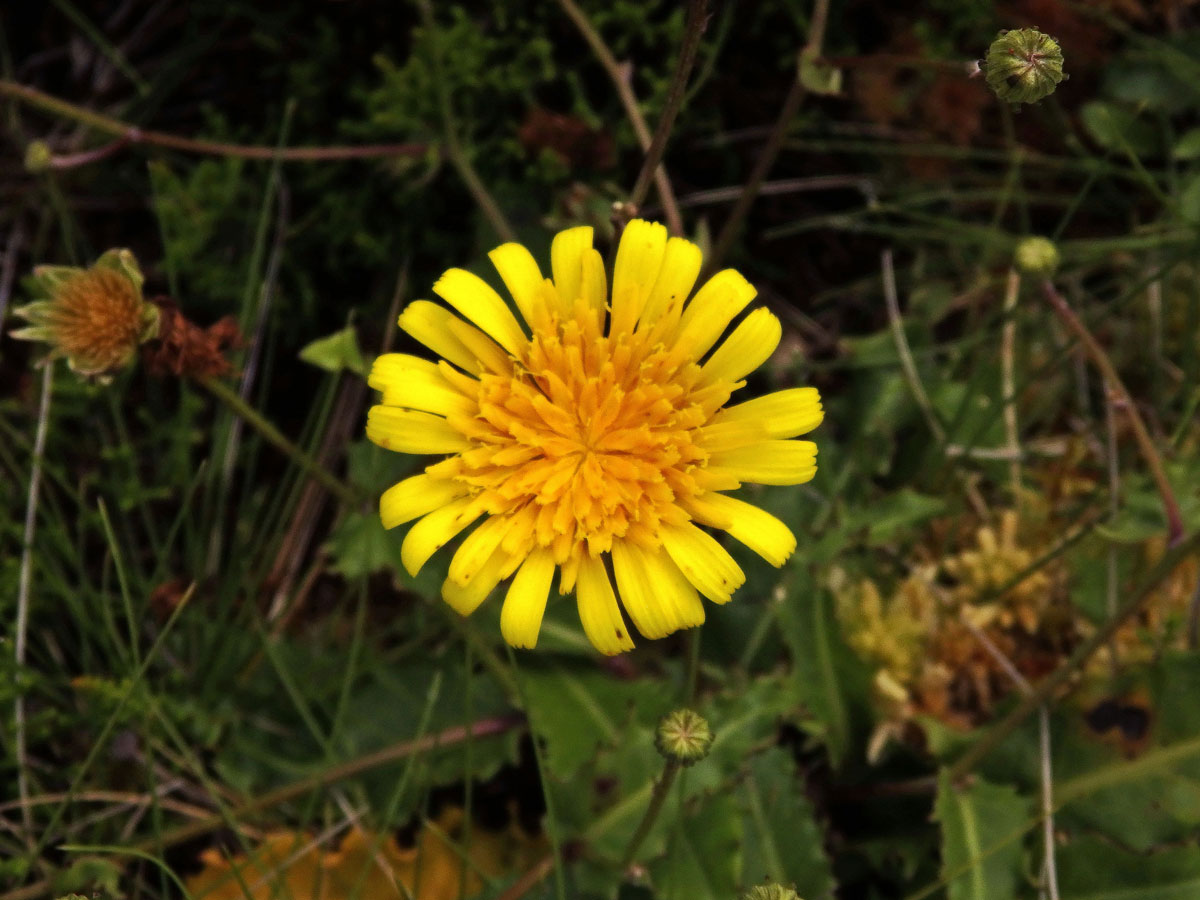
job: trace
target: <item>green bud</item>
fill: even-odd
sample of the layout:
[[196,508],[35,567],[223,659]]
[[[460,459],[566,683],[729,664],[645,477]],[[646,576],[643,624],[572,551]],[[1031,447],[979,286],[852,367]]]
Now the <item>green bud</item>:
[[1014,256],[1014,266],[1023,274],[1047,277],[1052,276],[1059,264],[1059,253],[1054,243],[1045,237],[1033,236],[1023,239],[1018,243]]
[[793,888],[774,883],[756,886],[742,896],[741,900],[802,900]]
[[708,723],[701,715],[689,709],[680,709],[669,714],[660,721],[656,734],[655,743],[659,753],[669,760],[675,760],[686,766],[692,765],[707,756],[713,740],[713,735]]
[[24,160],[25,169],[31,173],[40,173],[50,169],[53,159],[53,153],[48,144],[43,141],[35,140],[28,145]]
[[1055,40],[1035,29],[1027,28],[1002,32],[990,46],[983,65],[987,83],[1000,99],[1013,104],[1034,103],[1053,93],[1059,83],[1068,77],[1063,71],[1064,60],[1060,46]]

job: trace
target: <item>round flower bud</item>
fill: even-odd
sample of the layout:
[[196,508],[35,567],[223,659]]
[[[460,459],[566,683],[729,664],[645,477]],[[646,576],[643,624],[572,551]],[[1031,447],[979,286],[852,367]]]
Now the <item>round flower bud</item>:
[[1015,267],[1024,274],[1046,277],[1052,276],[1059,264],[1059,253],[1054,243],[1045,237],[1033,236],[1023,239],[1018,243],[1014,256]]
[[686,766],[694,764],[707,756],[713,740],[713,734],[707,721],[697,713],[689,709],[680,709],[669,714],[660,721],[656,734],[655,743],[659,753],[669,760],[674,760]]
[[742,900],[801,900],[796,891],[792,888],[775,883],[756,886],[742,896]]
[[1064,60],[1060,46],[1055,40],[1035,29],[1027,28],[1002,32],[990,46],[983,65],[987,83],[1000,99],[1013,104],[1034,103],[1053,93],[1059,83],[1068,77],[1063,71]]
[[36,173],[47,171],[51,166],[53,154],[48,144],[44,141],[36,140],[30,143],[25,152],[24,165],[27,172]]

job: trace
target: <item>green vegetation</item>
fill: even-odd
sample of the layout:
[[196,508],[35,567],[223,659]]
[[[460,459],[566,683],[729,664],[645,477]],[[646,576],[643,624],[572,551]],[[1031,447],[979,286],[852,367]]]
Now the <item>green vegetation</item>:
[[[880,0],[712,3],[690,72],[676,80],[690,4],[617,2],[85,2],[58,0],[0,10],[0,186],[0,881],[0,900],[62,897],[527,898],[733,898],[769,882],[757,895],[971,900],[1200,897],[1200,554],[1200,15],[1187,3],[938,0],[904,11]],[[696,628],[607,659],[591,649],[571,600],[552,596],[536,651],[512,651],[500,640],[498,595],[465,620],[438,599],[450,558],[444,551],[411,578],[399,560],[403,530],[383,530],[377,496],[421,464],[366,442],[367,370],[381,351],[425,352],[392,323],[452,265],[496,281],[485,253],[513,236],[549,271],[549,237],[570,225],[592,224],[606,253],[646,159],[635,122],[580,17],[614,58],[650,133],[679,100],[662,159],[670,193],[651,180],[638,214],[667,222],[677,210],[685,236],[743,273],[783,323],[784,340],[745,395],[810,384],[825,402],[817,478],[801,487],[743,487],[743,496],[787,522],[800,545],[781,570],[729,541],[748,582]],[[115,247],[137,256],[146,299],[168,309],[145,356],[103,384],[43,360],[45,347],[11,339],[38,264],[85,267]],[[1056,38],[1070,78],[1016,112],[973,70],[1001,29],[1033,27]],[[686,705],[708,720],[713,744],[693,766],[663,761],[654,744],[660,718]],[[762,160],[771,162],[753,199],[744,192]]]

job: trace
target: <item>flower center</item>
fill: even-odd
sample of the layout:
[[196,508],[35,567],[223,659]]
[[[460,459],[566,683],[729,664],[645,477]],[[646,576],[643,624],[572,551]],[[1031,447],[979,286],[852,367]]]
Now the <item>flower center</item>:
[[468,484],[490,514],[508,514],[512,526],[502,542],[505,549],[544,547],[552,550],[560,565],[586,548],[592,556],[611,550],[614,538],[624,538],[651,549],[660,546],[659,525],[681,525],[691,518],[681,504],[711,488],[702,473],[709,457],[700,429],[729,396],[733,384],[705,384],[700,367],[670,351],[643,332],[601,335],[595,313],[578,306],[573,316],[536,335],[510,374],[484,374],[479,381],[478,413],[467,426],[474,446],[451,461],[455,478]]

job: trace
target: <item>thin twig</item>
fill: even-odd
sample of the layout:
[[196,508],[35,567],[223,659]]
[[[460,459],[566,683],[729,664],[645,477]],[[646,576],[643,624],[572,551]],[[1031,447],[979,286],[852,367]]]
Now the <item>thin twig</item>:
[[973,770],[975,766],[1010,735],[1026,718],[1054,696],[1129,619],[1138,614],[1146,601],[1165,578],[1188,556],[1200,547],[1200,531],[1171,548],[1167,552],[1117,614],[1102,626],[1075,650],[1069,658],[1052,673],[1037,684],[1034,690],[969,748],[949,769],[950,781],[958,782]]
[[1014,453],[1010,463],[1010,473],[1014,505],[1019,507],[1022,493],[1019,432],[1018,427],[1014,378],[1015,333],[1016,329],[1016,309],[1020,288],[1020,276],[1015,268],[1009,268],[1003,305],[1004,323],[1002,329],[1001,355],[1003,412],[1003,417],[1006,436],[1006,446]]
[[[891,248],[881,252],[881,262],[883,289],[889,322],[904,378],[913,396],[938,444],[949,459],[951,455],[947,450],[947,434],[938,419],[921,381],[905,335],[899,304]],[[966,475],[955,469],[960,479],[966,498],[981,519],[988,519],[988,509],[985,501]]]
[[[127,144],[153,145],[197,154],[263,160],[301,161],[307,162],[403,156],[420,157],[428,151],[427,145],[412,143],[379,145],[300,147],[278,148],[271,146],[242,145],[188,138],[151,130],[145,130],[112,117],[97,113],[24,85],[0,79],[0,93],[53,114],[87,125],[98,131],[112,135]],[[68,157],[52,157],[51,166],[55,160],[72,160]]]
[[1043,704],[1039,709],[1039,748],[1041,767],[1041,796],[1045,878],[1048,900],[1059,900],[1054,829],[1054,807],[1050,736],[1049,713],[1047,705]]
[[1091,361],[1105,378],[1110,390],[1127,412],[1140,450],[1160,494],[1168,527],[1168,541],[1171,546],[1177,545],[1183,537],[1185,530],[1177,501],[1165,471],[1161,457],[1132,398],[1110,358],[1062,296],[1058,292],[1050,280],[1043,282],[1043,290],[1049,303],[1066,327],[1077,337]]
[[708,17],[706,0],[689,0],[684,35],[676,67],[656,129],[650,144],[646,151],[643,165],[629,199],[634,208],[640,207],[648,191],[651,180],[658,169],[677,114],[685,95],[687,82],[693,66],[700,41],[706,26]]
[[[1056,850],[1054,842],[1054,809],[1051,746],[1048,707],[1044,702],[1039,708],[1039,742],[1041,801],[1045,867],[1045,883],[1049,900],[1059,900],[1056,863]],[[960,620],[1011,679],[1021,693],[1027,697],[1033,694],[1033,687],[1012,662],[984,631],[973,624],[965,614]]]
[[[1115,404],[1106,399],[1105,406],[1106,439],[1106,450],[1109,485],[1109,523],[1114,526],[1120,511],[1120,479]],[[1118,551],[1116,542],[1108,541],[1106,568],[1106,613],[1110,617],[1116,614],[1119,588]],[[1110,665],[1115,676],[1117,671],[1119,660],[1117,643],[1115,639],[1109,644]]]
[[0,269],[0,327],[2,327],[6,316],[16,272],[17,262],[24,238],[24,226],[25,216],[23,208],[18,213],[7,243],[3,265]]
[[516,233],[478,174],[459,139],[456,121],[446,79],[443,75],[441,54],[438,45],[433,8],[429,0],[417,0],[427,34],[427,45],[442,122],[446,156],[457,171],[462,181],[493,228],[504,242],[516,241]]
[[[44,368],[28,490],[18,587],[17,608],[14,639],[14,659],[17,670],[24,666],[25,659],[33,560],[33,547],[36,528],[43,460],[48,427],[55,363],[49,360]],[[21,810],[26,839],[31,838],[33,830],[32,810],[29,804],[28,765],[25,728],[24,692],[18,691],[14,709],[15,751],[19,799],[23,804]]]
[[[585,14],[573,0],[558,0],[561,7],[577,28],[607,73],[614,86],[619,100],[634,131],[636,139],[644,151],[648,152],[652,142],[652,136],[631,87],[627,72],[617,61],[603,39]],[[660,163],[655,167],[654,176],[656,188],[669,231],[677,236],[683,234],[683,226],[676,199],[664,166]]]
[[[806,92],[798,68],[773,127],[742,192],[722,228],[706,263],[702,277],[715,271],[727,255],[761,187],[779,155],[789,129],[795,120]],[[829,0],[815,0],[807,41],[800,55],[801,60],[821,57],[829,8]]]

